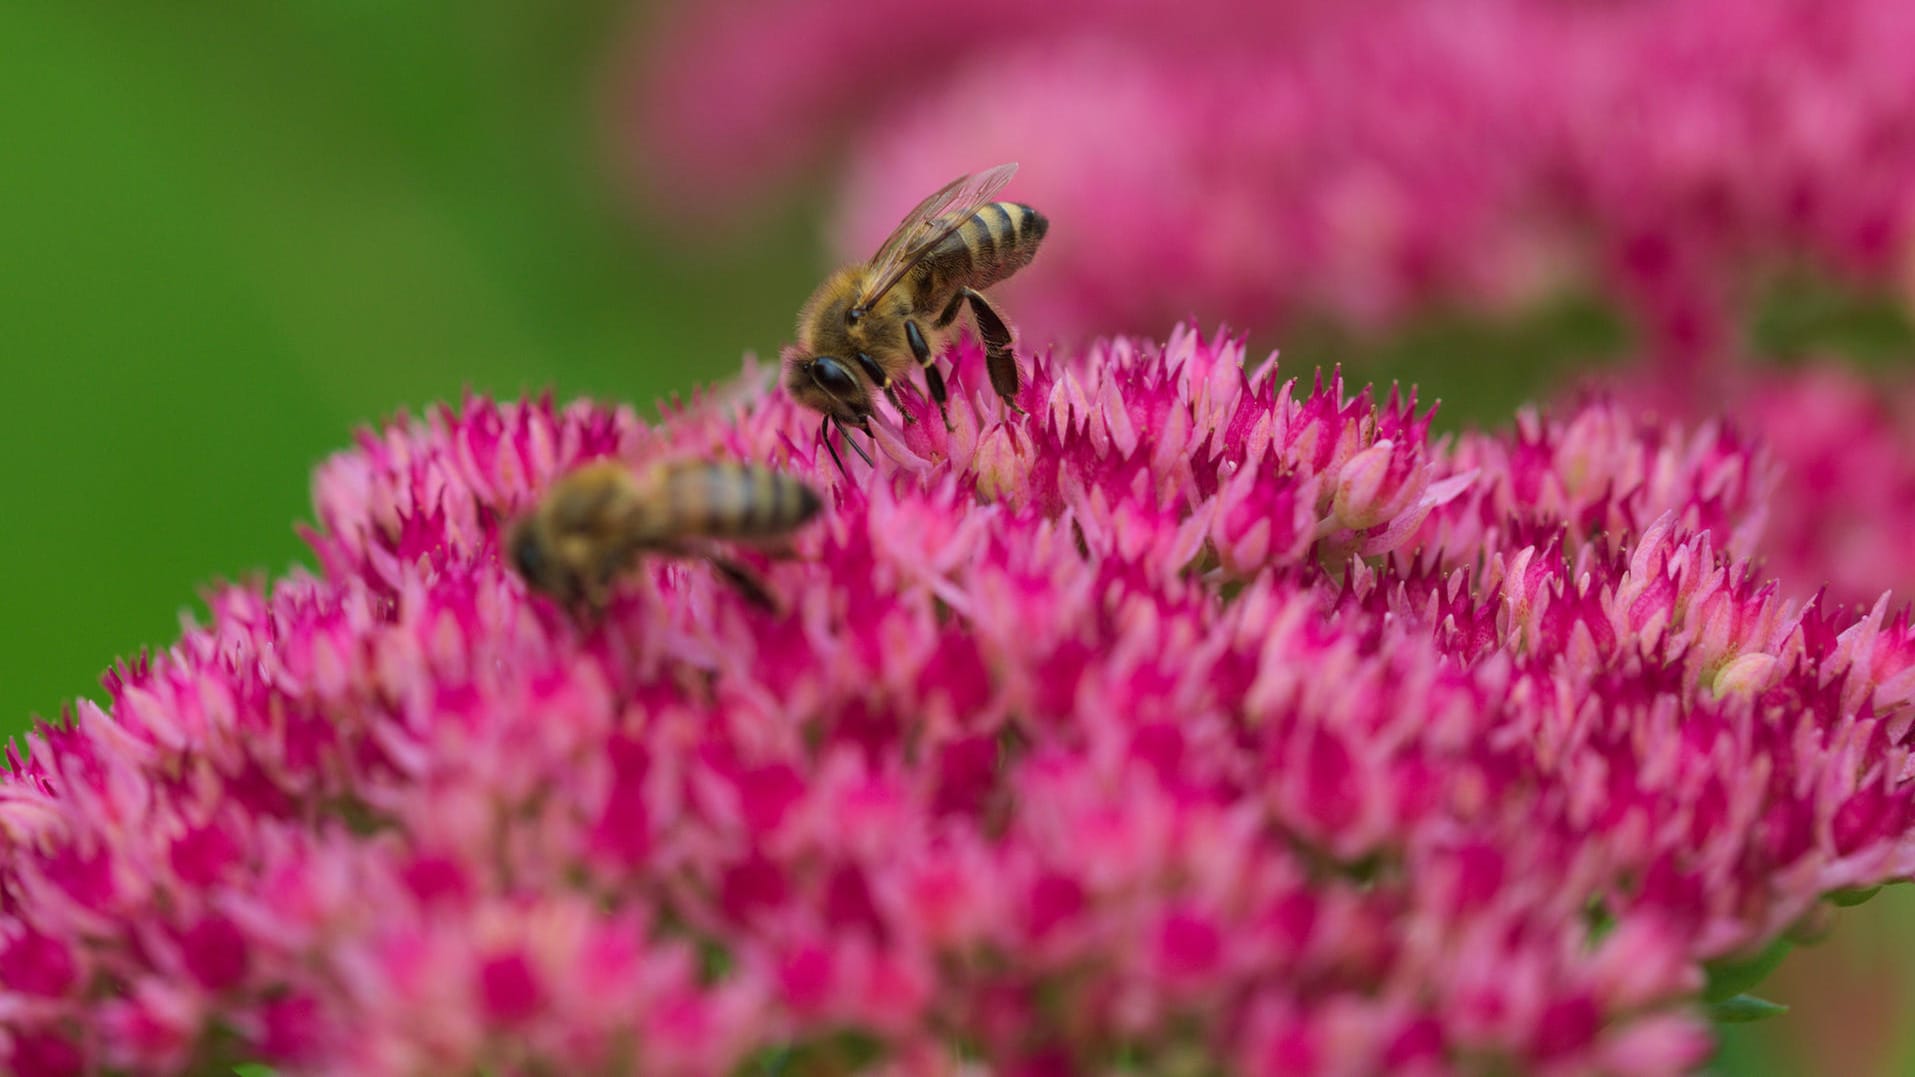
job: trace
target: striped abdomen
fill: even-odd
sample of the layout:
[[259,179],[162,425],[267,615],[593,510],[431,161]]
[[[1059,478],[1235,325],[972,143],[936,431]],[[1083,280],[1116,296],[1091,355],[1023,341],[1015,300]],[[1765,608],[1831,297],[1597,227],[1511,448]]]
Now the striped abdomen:
[[810,519],[821,507],[820,497],[805,483],[781,472],[739,463],[694,461],[663,465],[655,475],[652,496],[647,498],[649,531],[662,541],[678,537],[741,538],[766,537],[790,531]]
[[1018,203],[994,202],[980,208],[926,257],[928,292],[940,295],[964,286],[981,290],[1005,279],[1031,262],[1049,226],[1046,218],[1031,207]]

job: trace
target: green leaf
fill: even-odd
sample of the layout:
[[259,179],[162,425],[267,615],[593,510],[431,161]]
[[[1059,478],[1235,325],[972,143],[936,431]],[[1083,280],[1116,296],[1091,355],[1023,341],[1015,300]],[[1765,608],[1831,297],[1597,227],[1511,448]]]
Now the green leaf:
[[734,966],[734,959],[730,951],[716,941],[702,937],[695,940],[699,960],[700,982],[707,985],[717,983],[729,975]]
[[1765,1020],[1788,1012],[1789,1007],[1752,995],[1741,994],[1712,1004],[1709,1009],[1712,1019],[1719,1023],[1744,1023]]
[[1758,954],[1746,959],[1711,962],[1706,967],[1708,981],[1703,998],[1710,1003],[1719,1003],[1738,997],[1765,978],[1792,949],[1793,943],[1785,938],[1779,938]]
[[785,1074],[822,1072],[829,1073],[863,1072],[884,1057],[884,1047],[878,1039],[857,1029],[846,1028],[808,1039],[757,1052],[734,1072],[735,1077],[780,1077]]
[[1588,945],[1593,946],[1609,936],[1613,931],[1617,922],[1607,903],[1600,898],[1592,898],[1584,909],[1584,923],[1589,934]]
[[1872,887],[1844,889],[1832,892],[1827,895],[1827,899],[1834,905],[1838,907],[1852,907],[1862,904],[1872,898],[1883,888],[1880,884]]

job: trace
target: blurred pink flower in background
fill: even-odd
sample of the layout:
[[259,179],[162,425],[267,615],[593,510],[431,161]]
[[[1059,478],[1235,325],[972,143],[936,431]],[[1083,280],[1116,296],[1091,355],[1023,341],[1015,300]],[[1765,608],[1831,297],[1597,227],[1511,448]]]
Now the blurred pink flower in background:
[[753,0],[678,7],[649,40],[636,90],[647,173],[681,203],[724,210],[841,145],[846,163],[837,250],[864,258],[914,199],[955,175],[1008,159],[1025,165],[1009,195],[1039,205],[1056,223],[1044,257],[1010,286],[1033,342],[1119,327],[1142,329],[1195,312],[1261,328],[1319,314],[1380,328],[1434,303],[1504,312],[1566,288],[1593,289],[1623,303],[1657,355],[1679,366],[1720,357],[1738,338],[1749,296],[1778,270],[1803,263],[1866,287],[1910,290],[1915,269],[1915,64],[1915,9],[1899,0],[1635,0],[1598,4],[1521,0],[1257,4],[1209,0],[1174,6],[1079,2],[1034,9],[988,4],[929,19],[886,0],[799,7]]
[[[1751,575],[1769,474],[1730,428],[1672,429],[1601,400],[1494,435],[1433,442],[1415,402],[1283,381],[1232,343],[1179,329],[1164,346],[1119,339],[1036,360],[1016,419],[989,397],[979,351],[956,349],[954,423],[884,428],[879,468],[841,479],[812,440],[813,422],[758,375],[646,427],[625,411],[476,400],[374,433],[321,468],[315,483],[321,575],[222,590],[169,651],[115,670],[106,708],[80,703],[73,726],[39,728],[0,791],[0,1050],[14,1073],[198,1072],[245,1058],[311,1073],[708,1072],[880,1061],[900,1073],[958,1073],[968,1057],[1014,1073],[1221,1067],[1250,1072],[1432,1071],[1486,1065],[1640,1073],[1688,1071],[1710,1051],[1704,974],[1758,954],[1840,893],[1915,870],[1909,750],[1915,631],[1884,608],[1838,615]],[[828,489],[829,512],[762,572],[786,609],[761,612],[695,562],[647,562],[586,632],[500,567],[499,528],[569,466],[608,454],[639,467],[669,455],[727,455],[787,468]]]
[[[941,89],[944,80],[991,54],[1039,46],[1086,34],[1155,43],[1159,50],[1197,60],[1256,41],[1279,41],[1301,34],[1342,6],[1332,0],[1305,0],[1204,11],[1129,0],[1067,0],[1035,7],[1007,0],[984,0],[938,14],[899,0],[859,0],[831,5],[796,5],[734,0],[722,3],[678,4],[664,8],[635,42],[628,88],[634,121],[650,136],[640,164],[667,196],[704,208],[736,208],[742,201],[771,194],[799,168],[818,159],[828,140],[845,136],[903,103]],[[659,149],[672,154],[669,163],[656,157]],[[983,167],[968,161],[961,172]]]
[[1531,161],[1506,151],[1539,96],[1533,70],[1489,62],[1525,47],[1484,36],[1522,37],[1530,27],[1470,19],[1466,5],[1442,15],[1428,8],[1346,17],[1286,48],[1186,61],[1106,38],[1002,48],[954,80],[946,94],[918,99],[856,143],[841,207],[837,254],[866,257],[899,216],[902,192],[934,188],[970,161],[1019,160],[1023,167],[1008,194],[1042,208],[1055,223],[1042,258],[1008,288],[1033,340],[1111,322],[1137,327],[1201,310],[1257,327],[1315,312],[1374,326],[1398,321],[1417,305],[1440,298],[1505,307],[1547,290],[1563,253],[1533,210]]
[[1761,548],[1766,570],[1808,586],[1826,584],[1828,601],[1866,606],[1886,588],[1901,598],[1915,595],[1915,431],[1906,420],[1915,412],[1915,388],[1905,376],[1870,377],[1847,365],[1825,358],[1793,369],[1749,363],[1730,376],[1728,391],[1713,402],[1749,429],[1761,431],[1768,452],[1776,462],[1777,481]]
[[[1622,375],[1614,388],[1628,422],[1660,425],[1659,415],[1690,419],[1718,415],[1733,416],[1735,428],[1757,433],[1747,448],[1765,462],[1765,494],[1738,500],[1760,509],[1742,515],[1745,534],[1759,534],[1758,540],[1736,543],[1737,550],[1752,555],[1759,568],[1805,590],[1820,589],[1823,606],[1870,606],[1886,589],[1902,599],[1915,594],[1915,432],[1905,418],[1915,411],[1915,388],[1902,373],[1868,373],[1828,355],[1795,364],[1750,361],[1722,369],[1703,395],[1693,383]],[[1724,519],[1702,521],[1721,535]]]

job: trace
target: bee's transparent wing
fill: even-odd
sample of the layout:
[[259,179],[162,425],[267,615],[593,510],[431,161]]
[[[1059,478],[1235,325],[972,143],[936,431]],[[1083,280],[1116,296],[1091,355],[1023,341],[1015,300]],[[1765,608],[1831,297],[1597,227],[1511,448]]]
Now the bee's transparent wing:
[[886,239],[872,260],[869,284],[857,301],[858,307],[869,307],[884,295],[929,252],[956,230],[980,208],[990,202],[1017,171],[1015,162],[1000,165],[982,172],[959,177],[921,202]]
[[958,177],[928,196],[901,219],[884,241],[869,263],[874,268],[894,265],[900,255],[912,245],[911,240],[930,224],[954,202],[967,183],[976,179],[972,173]]

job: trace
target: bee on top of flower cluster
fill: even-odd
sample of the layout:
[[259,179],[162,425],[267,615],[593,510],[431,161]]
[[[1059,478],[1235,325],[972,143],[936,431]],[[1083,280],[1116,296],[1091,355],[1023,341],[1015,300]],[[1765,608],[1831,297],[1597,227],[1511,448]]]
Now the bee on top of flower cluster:
[[704,558],[751,602],[771,610],[776,605],[756,575],[711,548],[710,539],[772,539],[796,530],[820,511],[821,499],[809,485],[789,475],[742,463],[692,460],[663,463],[639,475],[619,461],[600,459],[561,476],[508,532],[505,547],[512,566],[532,589],[543,592],[571,610],[596,617],[607,604],[613,584],[642,553]]
[[[830,441],[830,426],[868,430],[875,388],[884,392],[906,422],[913,421],[896,394],[896,384],[914,365],[924,369],[928,391],[949,428],[946,386],[934,360],[933,340],[946,332],[968,305],[985,349],[991,384],[1010,410],[1021,411],[1014,399],[1021,385],[1005,319],[981,292],[1029,265],[1048,229],[1048,220],[1028,205],[991,200],[1017,170],[1013,163],[957,178],[924,200],[902,220],[869,261],[841,267],[820,285],[798,314],[797,342],[784,350],[785,386],[797,401],[824,414],[819,433],[842,471],[843,465]],[[870,456],[846,434],[846,439],[869,464]]]

